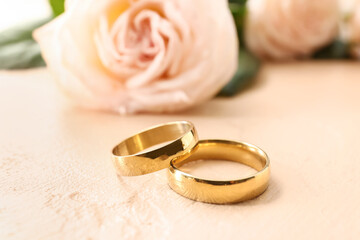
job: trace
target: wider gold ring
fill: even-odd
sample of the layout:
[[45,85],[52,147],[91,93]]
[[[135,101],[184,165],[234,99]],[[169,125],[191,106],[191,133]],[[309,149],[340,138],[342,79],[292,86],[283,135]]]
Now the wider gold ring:
[[[131,137],[126,139],[116,146],[114,148],[112,152],[113,156],[113,161],[118,174],[125,176],[136,176],[154,172],[168,167],[171,159],[175,158],[180,159],[188,157],[190,153],[199,140],[193,124],[186,121],[177,121],[164,124],[158,125],[143,131]],[[157,147],[155,150],[145,150],[151,147]],[[167,143],[159,147],[155,145]]]
[[[266,189],[268,185],[270,174],[269,160],[265,152],[253,145],[246,143],[222,140],[201,140],[189,158],[173,159],[170,163],[168,174],[168,179],[170,187],[176,192],[183,196],[193,200],[210,203],[224,204],[227,203],[234,203],[246,200],[251,199],[263,193]],[[221,159],[239,162],[257,170],[258,172],[247,177],[226,181],[221,181],[202,179],[193,176],[180,170],[179,167],[184,164],[199,159]]]

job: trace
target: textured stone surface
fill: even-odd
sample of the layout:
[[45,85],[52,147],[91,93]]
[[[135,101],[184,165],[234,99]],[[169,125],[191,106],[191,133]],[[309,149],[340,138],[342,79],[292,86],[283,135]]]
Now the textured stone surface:
[[[42,69],[18,72],[0,72],[0,239],[179,239],[190,238],[213,239],[356,239],[360,234],[360,174],[359,148],[360,116],[360,69],[358,63],[320,62],[280,65],[265,65],[256,84],[252,88],[233,98],[218,98],[198,108],[176,115],[142,115],[123,117],[112,114],[75,109],[63,103],[51,77]],[[110,150],[119,141],[135,132],[154,124],[181,119],[193,121],[201,138],[221,138],[247,141],[263,148],[270,155],[272,166],[272,177],[269,189],[257,199],[234,205],[214,205],[195,202],[184,198],[171,191],[166,182],[165,170],[140,177],[117,177],[110,160]],[[226,174],[226,167],[221,168]],[[210,170],[217,169],[209,166]]]

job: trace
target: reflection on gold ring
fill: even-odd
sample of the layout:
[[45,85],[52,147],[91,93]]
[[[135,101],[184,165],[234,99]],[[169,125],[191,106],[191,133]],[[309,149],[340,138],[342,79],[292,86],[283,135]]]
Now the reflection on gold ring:
[[[186,121],[177,121],[155,126],[145,130],[123,141],[115,147],[112,152],[113,156],[113,161],[118,174],[125,176],[132,176],[141,175],[157,171],[168,167],[171,159],[176,158],[180,159],[188,157],[193,148],[195,147],[198,141],[198,137],[193,124]],[[153,150],[146,150],[152,147],[167,142],[166,144]]]
[[[179,194],[193,200],[211,203],[225,204],[226,203],[234,203],[246,200],[251,199],[263,193],[266,189],[268,185],[270,174],[269,158],[264,151],[253,145],[245,143],[225,140],[201,140],[188,158],[176,158],[171,161],[168,173],[168,179],[170,187]],[[179,167],[188,162],[200,159],[220,159],[239,162],[259,171],[247,177],[232,180],[224,181],[211,180],[198,178],[180,170]]]

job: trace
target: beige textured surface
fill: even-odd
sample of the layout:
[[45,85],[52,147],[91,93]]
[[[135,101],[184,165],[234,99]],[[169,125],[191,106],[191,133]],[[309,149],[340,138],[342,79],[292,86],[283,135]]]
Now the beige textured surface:
[[[64,105],[49,74],[43,69],[21,72],[0,72],[0,239],[178,239],[191,238],[214,239],[357,239],[360,234],[360,126],[360,68],[358,63],[309,63],[268,65],[263,68],[258,81],[252,88],[234,98],[224,99],[218,98],[200,107],[178,115],[142,115],[126,117],[71,108]],[[110,160],[110,150],[118,141],[143,128],[159,123],[180,119],[191,120],[197,127],[201,138],[220,138],[244,140],[262,147],[270,155],[272,166],[272,178],[269,189],[257,199],[234,205],[213,205],[195,202],[184,198],[171,191],[167,185],[165,171],[140,177],[117,177]]]

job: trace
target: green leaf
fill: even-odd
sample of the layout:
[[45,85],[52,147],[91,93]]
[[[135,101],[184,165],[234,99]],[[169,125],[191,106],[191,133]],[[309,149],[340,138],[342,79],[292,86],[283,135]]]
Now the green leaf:
[[29,40],[22,41],[10,44],[4,48],[0,48],[0,69],[22,69],[35,67],[44,66],[45,64],[41,56],[40,46],[33,40],[29,39]]
[[241,49],[239,53],[238,66],[237,72],[235,74],[228,84],[220,91],[219,95],[226,96],[232,96],[234,95],[249,85],[256,75],[259,69],[260,65],[260,61],[246,49],[244,38],[244,33],[245,19],[247,12],[246,8],[246,4],[247,0],[229,0],[229,7],[232,14],[235,22],[239,40],[241,44]]
[[349,51],[350,45],[347,43],[338,39],[328,45],[320,49],[313,54],[313,58],[318,59],[346,59],[350,57],[349,55]]
[[35,22],[27,25],[24,25],[11,28],[0,33],[0,69],[19,69],[43,66],[44,62],[41,56],[40,48],[33,38],[32,35],[33,30],[37,28],[50,20],[51,19],[43,19],[45,20]]
[[32,22],[33,23],[13,27],[0,32],[0,47],[9,44],[25,40],[32,39],[32,31],[49,21],[51,19],[43,19],[43,20]]
[[256,57],[246,50],[241,50],[239,54],[238,67],[237,71],[233,77],[227,85],[223,88],[219,94],[219,95],[224,96],[232,96],[248,86],[252,81],[255,77],[258,72],[260,66],[260,62]]
[[65,8],[64,10],[64,4],[65,0],[49,0],[49,2],[53,12],[53,14],[55,17],[59,15],[64,12]]
[[242,5],[246,4],[247,0],[229,0],[229,4],[230,3],[242,4]]
[[246,1],[242,0],[233,0],[235,1],[230,1],[229,6],[231,12],[233,16],[234,21],[236,26],[237,31],[239,40],[242,44],[243,43],[244,37],[244,31],[246,12]]

